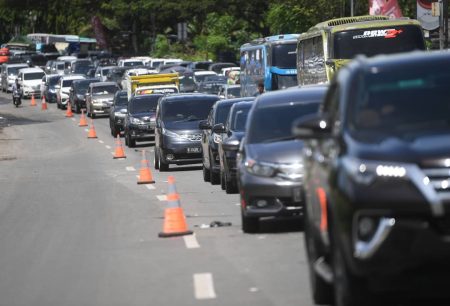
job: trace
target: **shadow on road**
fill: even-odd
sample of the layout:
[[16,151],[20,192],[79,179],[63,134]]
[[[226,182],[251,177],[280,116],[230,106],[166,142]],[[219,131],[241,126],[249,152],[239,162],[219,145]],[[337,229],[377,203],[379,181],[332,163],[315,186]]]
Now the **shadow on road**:
[[36,124],[47,123],[51,121],[45,120],[40,120],[32,119],[24,117],[17,116],[10,114],[0,114],[0,118],[1,116],[2,118],[0,121],[0,128],[6,127],[6,126],[10,125],[14,126],[15,125],[27,125]]
[[202,170],[202,166],[200,165],[195,166],[191,165],[187,166],[177,166],[173,168],[169,168],[168,172],[183,171],[195,171]]
[[277,233],[292,232],[296,232],[303,231],[303,222],[301,218],[288,218],[284,219],[260,219],[260,228],[259,233]]

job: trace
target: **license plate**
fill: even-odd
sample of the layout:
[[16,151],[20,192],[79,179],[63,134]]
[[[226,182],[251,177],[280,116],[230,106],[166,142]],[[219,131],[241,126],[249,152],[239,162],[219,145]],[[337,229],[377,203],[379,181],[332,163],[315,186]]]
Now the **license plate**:
[[201,148],[197,147],[193,148],[187,148],[187,153],[201,153]]
[[293,201],[296,202],[301,202],[302,198],[301,188],[299,187],[295,187],[297,188],[293,188],[292,193]]

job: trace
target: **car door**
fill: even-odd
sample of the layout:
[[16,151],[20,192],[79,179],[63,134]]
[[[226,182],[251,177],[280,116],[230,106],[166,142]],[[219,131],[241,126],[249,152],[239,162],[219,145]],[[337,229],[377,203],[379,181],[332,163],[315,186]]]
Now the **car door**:
[[209,141],[211,133],[212,123],[212,119],[214,115],[213,115],[215,111],[215,107],[213,107],[210,112],[207,119],[206,120],[210,128],[208,129],[203,129],[202,134],[202,144],[201,142],[202,147],[203,161],[206,168],[210,169],[209,146]]

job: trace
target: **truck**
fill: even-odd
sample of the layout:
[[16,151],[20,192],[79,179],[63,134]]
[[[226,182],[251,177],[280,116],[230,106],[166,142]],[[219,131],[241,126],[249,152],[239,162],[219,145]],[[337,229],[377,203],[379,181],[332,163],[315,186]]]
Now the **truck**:
[[160,92],[165,88],[170,89],[169,91],[173,92],[176,88],[176,92],[179,92],[179,77],[177,73],[169,73],[165,74],[153,74],[133,76],[128,76],[126,80],[127,84],[127,88],[128,100],[134,94],[138,88],[144,87],[149,93],[153,87],[156,91]]

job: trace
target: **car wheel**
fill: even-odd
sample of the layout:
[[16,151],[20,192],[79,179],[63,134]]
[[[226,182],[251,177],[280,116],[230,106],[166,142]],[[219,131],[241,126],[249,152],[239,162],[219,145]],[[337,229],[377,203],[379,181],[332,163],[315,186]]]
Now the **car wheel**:
[[158,158],[159,166],[159,170],[160,172],[164,172],[169,170],[169,164],[164,162],[159,154]]
[[159,168],[159,158],[158,149],[156,148],[154,148],[154,168],[158,170]]
[[338,242],[333,241],[331,246],[332,250],[333,273],[334,277],[334,306],[349,306],[372,305],[376,303],[370,295],[365,285],[364,280],[356,277],[352,274],[347,265]]
[[210,180],[210,173],[209,169],[205,169],[207,168],[203,165],[203,178],[204,182],[209,182]]
[[136,144],[136,142],[133,138],[132,140],[131,137],[128,133],[127,135],[127,144],[129,148],[134,148]]
[[244,233],[254,233],[258,232],[259,228],[259,219],[254,217],[249,217],[245,216],[241,209],[242,225],[242,229]]
[[125,131],[124,139],[125,137],[125,145],[128,146],[128,135]]
[[75,103],[75,111],[78,115],[79,114],[81,113],[81,109],[78,103]]
[[212,185],[216,185],[220,183],[220,173],[217,173],[213,171],[213,162],[212,155],[213,154],[209,153],[210,161],[210,181]]
[[119,133],[115,125],[113,124],[111,127],[111,134],[113,137],[117,137],[117,136]]
[[225,190],[225,178],[223,173],[221,170],[220,174],[220,178],[221,188],[223,190]]
[[229,180],[226,170],[224,173],[225,188],[225,192],[228,194],[234,194],[238,192],[238,187],[237,189],[236,183],[230,180]]
[[96,117],[95,113],[91,112],[90,118],[91,117],[93,119],[97,118]]
[[309,270],[310,282],[310,288],[313,299],[315,303],[320,305],[327,304],[332,304],[333,298],[333,289],[332,285],[328,283],[320,276],[316,272],[314,268],[315,262],[322,256],[319,252],[318,244],[310,223],[308,216],[305,216],[305,232],[304,236],[305,246],[307,253],[308,266]]

